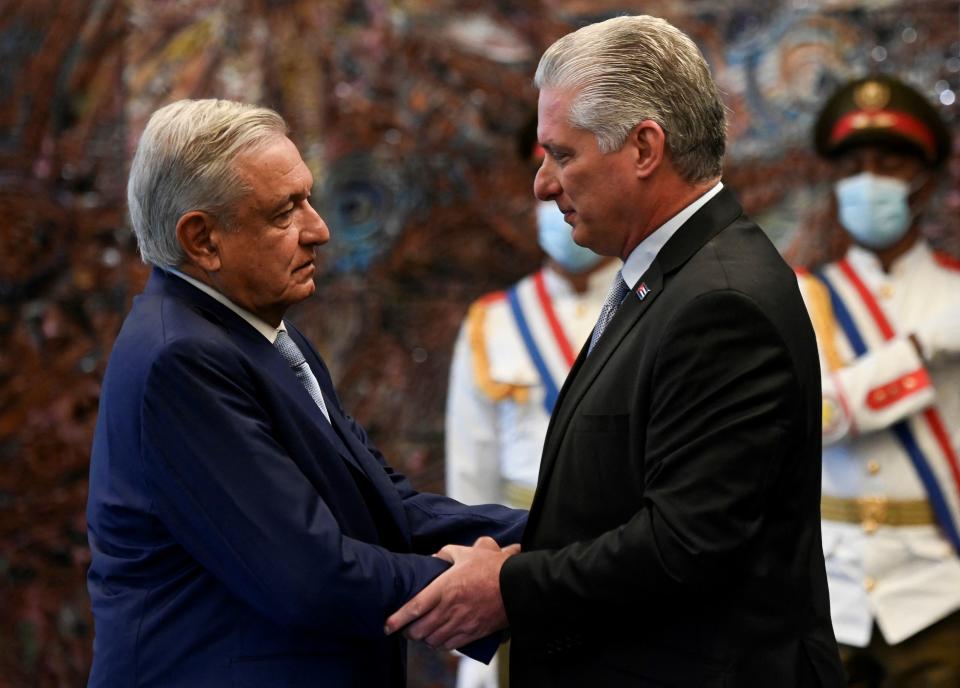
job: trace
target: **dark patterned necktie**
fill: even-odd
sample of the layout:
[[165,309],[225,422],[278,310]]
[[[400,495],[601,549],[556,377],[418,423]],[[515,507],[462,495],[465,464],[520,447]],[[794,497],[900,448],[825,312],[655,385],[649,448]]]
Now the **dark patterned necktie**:
[[591,353],[608,325],[612,319],[627,293],[630,289],[625,282],[619,270],[609,291],[599,316],[592,335],[588,351],[588,355]]

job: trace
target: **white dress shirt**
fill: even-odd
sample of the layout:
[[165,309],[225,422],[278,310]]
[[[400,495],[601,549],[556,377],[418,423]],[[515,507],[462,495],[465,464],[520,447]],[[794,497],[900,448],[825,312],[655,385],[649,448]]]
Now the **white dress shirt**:
[[713,197],[723,189],[722,181],[717,184],[643,239],[639,245],[634,248],[624,263],[621,272],[624,281],[631,289],[636,285],[640,278],[649,268],[660,251],[667,242],[686,221]]

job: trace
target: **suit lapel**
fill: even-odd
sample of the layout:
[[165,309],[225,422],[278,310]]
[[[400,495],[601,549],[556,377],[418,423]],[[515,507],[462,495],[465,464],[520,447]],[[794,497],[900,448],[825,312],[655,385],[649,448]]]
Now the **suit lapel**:
[[[353,432],[349,421],[343,412],[328,372],[313,348],[296,328],[289,326],[289,331],[304,355],[319,383],[330,415],[330,424],[322,419],[327,431],[334,436],[342,449],[341,454],[360,471],[364,479],[368,480],[380,496],[386,508],[395,522],[399,532],[409,546],[409,530],[405,513],[398,493],[384,468]],[[314,406],[313,401],[304,390],[306,396]]]
[[[279,352],[264,338],[257,333],[259,338],[252,343],[252,348],[249,352],[262,366],[264,373],[281,387],[288,398],[289,403],[307,418],[319,435],[321,435],[342,458],[362,471],[363,468],[358,459],[345,444],[341,438],[324,416],[313,399]],[[315,366],[310,365],[320,384],[325,401],[331,399],[330,391],[323,383],[323,377],[317,373]],[[303,341],[296,342],[302,352],[306,353]],[[333,419],[333,414],[328,403],[328,411]]]
[[310,395],[282,356],[267,339],[236,313],[182,279],[155,268],[145,291],[146,294],[162,294],[186,301],[228,332],[231,339],[257,366],[259,371],[281,391],[290,405],[330,447],[330,452],[319,448],[314,454],[320,462],[327,456],[336,454],[353,467],[352,473],[370,482],[396,524],[397,531],[409,546],[409,529],[398,493],[380,463],[354,435],[342,411],[328,372],[313,348],[295,327],[288,327],[289,333],[303,353],[321,388],[330,416],[329,423]]
[[[362,471],[362,467],[322,414],[312,398],[281,355],[266,338],[235,312],[187,282],[155,267],[144,294],[163,294],[188,302],[212,321],[224,328],[229,334],[230,339],[252,360],[256,362],[259,370],[283,392],[291,406],[297,409],[301,415],[307,418],[319,435],[323,437],[336,453]],[[297,343],[305,355],[304,340],[300,338]],[[329,393],[321,381],[324,396],[328,398]]]
[[670,275],[681,267],[710,240],[742,214],[742,209],[730,191],[724,188],[681,226],[665,245],[649,268],[632,288],[590,355],[586,356],[589,343],[583,347],[560,393],[548,428],[538,481],[527,531],[532,532],[531,524],[537,516],[568,428],[584,395],[604,368],[608,360],[623,343],[628,334],[636,328],[651,305],[668,285]]
[[626,296],[598,342],[593,352],[588,355],[589,341],[583,348],[561,391],[548,429],[534,504],[542,491],[539,487],[547,484],[558,454],[560,446],[581,399],[604,368],[611,355],[617,350],[627,335],[636,325],[662,290],[663,282],[659,267],[655,262]]

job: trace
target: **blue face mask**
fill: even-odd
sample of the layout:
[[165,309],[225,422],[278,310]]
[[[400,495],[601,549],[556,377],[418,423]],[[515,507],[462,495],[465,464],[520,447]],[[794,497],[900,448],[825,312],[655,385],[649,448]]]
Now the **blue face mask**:
[[572,227],[564,221],[563,215],[553,201],[538,202],[537,211],[538,234],[540,245],[549,256],[565,269],[573,273],[580,273],[585,272],[597,265],[603,257],[586,248],[575,243],[572,238]]
[[912,219],[909,204],[910,186],[905,182],[895,178],[880,176],[865,172],[854,176],[842,179],[835,183],[834,189],[838,203],[839,218],[841,223],[859,245],[873,249],[884,249],[894,244],[904,236],[910,227]]

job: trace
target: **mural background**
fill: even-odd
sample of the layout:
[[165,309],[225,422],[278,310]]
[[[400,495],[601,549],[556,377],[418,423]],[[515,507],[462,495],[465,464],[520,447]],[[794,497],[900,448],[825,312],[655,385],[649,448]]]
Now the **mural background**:
[[[730,110],[730,141],[725,180],[793,263],[810,265],[843,249],[831,217],[823,165],[810,153],[809,128],[819,103],[841,80],[873,71],[897,73],[926,92],[960,134],[960,2],[943,0],[651,0],[646,2],[566,0],[226,0],[1,0],[0,13],[0,686],[82,686],[89,667],[93,631],[84,579],[88,559],[84,515],[88,461],[100,379],[124,313],[147,277],[126,224],[124,186],[129,157],[148,115],[160,105],[183,97],[221,97],[260,102],[281,111],[316,180],[315,196],[332,231],[315,297],[290,314],[325,354],[346,405],[390,458],[422,489],[442,490],[442,420],[449,355],[459,322],[471,300],[531,272],[541,259],[533,227],[530,171],[516,154],[514,136],[536,105],[531,76],[541,51],[559,36],[582,24],[631,11],[664,16],[696,39],[710,62]],[[933,243],[960,256],[960,148],[958,144],[927,231]],[[452,658],[420,648],[411,653],[411,686],[450,686]]]

